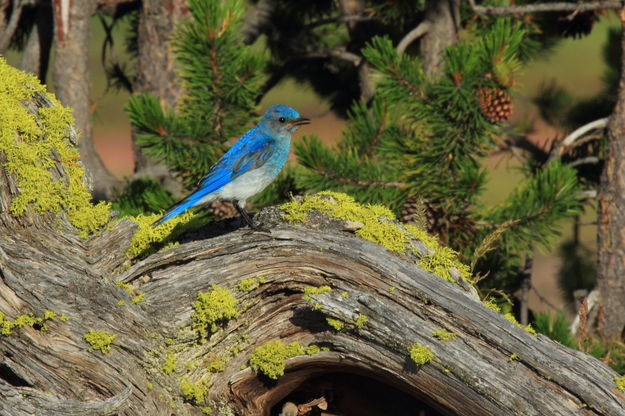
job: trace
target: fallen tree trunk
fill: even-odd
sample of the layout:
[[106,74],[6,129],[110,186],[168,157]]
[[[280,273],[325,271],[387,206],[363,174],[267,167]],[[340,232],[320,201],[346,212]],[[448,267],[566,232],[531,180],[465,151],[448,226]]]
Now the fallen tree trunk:
[[[423,269],[421,261],[433,249],[412,238],[403,249],[390,250],[353,234],[362,224],[338,219],[312,211],[299,226],[285,222],[282,211],[273,207],[258,214],[257,222],[271,231],[261,232],[239,229],[236,221],[215,224],[202,231],[184,235],[181,245],[161,250],[128,267],[127,251],[138,225],[127,219],[111,223],[95,236],[83,239],[63,214],[41,213],[31,207],[16,217],[11,201],[25,191],[7,165],[11,158],[5,146],[0,152],[4,168],[0,175],[0,318],[0,413],[4,415],[203,415],[277,415],[288,400],[283,415],[297,415],[295,406],[319,398],[329,414],[386,415],[442,414],[447,415],[625,415],[625,394],[615,386],[616,373],[596,359],[519,328],[475,298],[469,286],[451,282]],[[58,181],[65,181],[73,163],[57,155],[48,167]],[[56,104],[37,93],[27,105],[31,114]],[[303,415],[312,406],[298,408]],[[71,129],[67,140],[76,139]]]

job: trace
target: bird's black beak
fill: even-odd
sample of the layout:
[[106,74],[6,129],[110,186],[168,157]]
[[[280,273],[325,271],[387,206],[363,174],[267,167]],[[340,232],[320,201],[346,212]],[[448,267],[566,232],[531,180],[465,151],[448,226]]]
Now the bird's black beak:
[[303,125],[310,124],[310,119],[301,117],[290,121],[289,124],[292,126],[298,126]]

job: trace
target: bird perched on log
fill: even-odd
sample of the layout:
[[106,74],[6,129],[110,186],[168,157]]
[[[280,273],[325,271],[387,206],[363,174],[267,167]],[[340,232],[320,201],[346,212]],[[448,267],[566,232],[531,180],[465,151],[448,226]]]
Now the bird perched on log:
[[218,161],[198,184],[198,189],[186,197],[171,208],[152,225],[159,225],[193,207],[205,205],[218,199],[232,201],[240,214],[248,225],[254,229],[258,229],[244,208],[247,199],[259,193],[273,181],[285,164],[289,155],[291,136],[300,126],[309,123],[309,119],[301,117],[298,112],[286,105],[271,105],[257,125],[245,133]]

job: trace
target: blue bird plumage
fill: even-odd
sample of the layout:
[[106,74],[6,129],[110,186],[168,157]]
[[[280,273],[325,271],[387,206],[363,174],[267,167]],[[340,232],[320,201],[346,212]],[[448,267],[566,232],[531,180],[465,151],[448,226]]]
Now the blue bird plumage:
[[289,153],[291,136],[301,125],[310,123],[308,119],[300,117],[299,113],[286,105],[271,105],[257,125],[245,133],[220,159],[200,182],[197,190],[169,209],[154,225],[158,225],[182,213],[190,208],[207,204],[219,199],[233,201],[244,219],[251,227],[256,228],[244,209],[246,200],[260,192],[273,181],[286,162]]

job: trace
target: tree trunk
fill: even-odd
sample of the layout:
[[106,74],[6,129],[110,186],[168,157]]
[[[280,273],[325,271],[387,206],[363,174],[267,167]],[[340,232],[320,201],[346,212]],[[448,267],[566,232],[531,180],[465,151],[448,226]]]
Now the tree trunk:
[[19,66],[20,69],[34,74],[39,78],[40,82],[45,84],[48,68],[53,36],[53,26],[54,24],[52,12],[52,5],[46,1],[37,1],[35,22],[30,33],[21,58]]
[[[597,286],[600,292],[599,315],[604,319],[597,323],[597,328],[603,336],[622,336],[625,328],[625,235],[623,231],[625,227],[625,154],[623,150],[625,146],[625,63],[622,62],[621,77],[617,103],[608,125],[608,144],[605,162],[600,182],[598,212],[598,277]],[[625,27],[625,9],[620,10],[621,28]],[[625,30],[622,30],[622,47],[625,51]],[[621,57],[625,61],[625,52]]]
[[95,149],[91,131],[90,112],[91,107],[90,98],[91,79],[88,64],[88,47],[90,35],[90,19],[97,7],[97,0],[66,1],[54,0],[55,28],[55,39],[56,47],[53,65],[53,77],[56,94],[62,103],[73,108],[77,127],[80,133],[79,147],[82,161],[88,172],[92,183],[92,193],[96,199],[107,199],[112,196],[113,188],[121,183],[114,177],[103,164]]
[[444,48],[456,42],[457,28],[459,24],[460,8],[460,0],[427,0],[424,20],[430,23],[429,29],[423,37],[420,43],[420,55],[423,61],[425,72],[430,77],[434,77],[440,75],[444,59]]
[[[420,409],[430,415],[625,415],[625,394],[615,386],[616,372],[591,356],[564,347],[543,336],[532,336],[484,305],[468,291],[422,269],[409,249],[402,255],[343,231],[355,225],[312,212],[304,225],[288,225],[277,208],[266,209],[255,218],[266,232],[237,229],[236,222],[222,222],[183,237],[180,245],[160,251],[128,267],[126,252],[137,226],[129,220],[114,222],[93,238],[81,239],[62,216],[43,215],[30,208],[20,217],[12,216],[9,203],[21,190],[13,175],[0,169],[0,291],[1,329],[20,315],[66,314],[68,321],[55,318],[14,327],[11,334],[0,334],[0,415],[199,415],[211,409],[213,415],[276,415],[286,400],[298,403],[319,398],[327,403],[329,412],[362,415],[413,415]],[[328,347],[322,351],[281,360],[278,352],[265,356],[274,369],[285,364],[285,374],[273,381],[246,366],[250,357],[260,356],[258,348],[276,340]],[[233,297],[221,294],[205,307],[212,321],[193,318],[198,292],[217,293],[218,287],[228,289]],[[89,345],[83,336],[91,330],[116,335],[106,354],[107,342]],[[410,349],[418,343],[431,349],[431,360],[418,365],[410,357]],[[65,162],[60,160],[51,167],[54,176],[64,181]],[[433,334],[441,328],[456,335],[445,342]],[[410,246],[421,253],[428,252],[422,242],[413,240]],[[47,107],[51,103],[36,94],[34,104]],[[328,317],[342,322],[344,327],[329,325]],[[209,322],[205,335],[201,335],[201,322]],[[70,130],[69,142],[75,143],[75,134]],[[115,281],[133,285],[119,288]],[[327,285],[330,290],[309,290]]]
[[[188,16],[188,9],[185,0],[143,0],[142,5],[138,36],[139,49],[137,63],[137,78],[135,84],[135,93],[151,93],[158,98],[164,108],[175,109],[182,94],[182,90],[177,80],[175,54],[171,40],[177,25]],[[174,179],[165,165],[148,159],[133,141],[133,146],[135,158],[135,174],[159,178],[167,188],[177,193],[182,193],[182,185]]]

